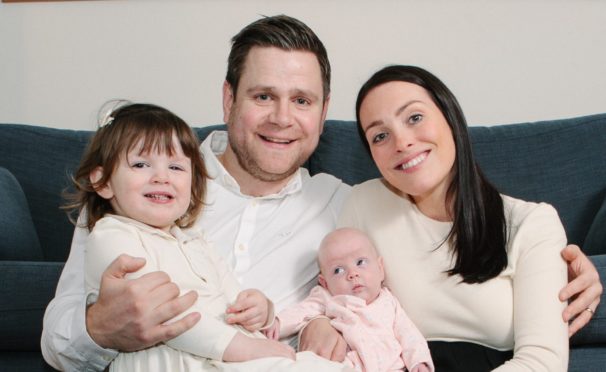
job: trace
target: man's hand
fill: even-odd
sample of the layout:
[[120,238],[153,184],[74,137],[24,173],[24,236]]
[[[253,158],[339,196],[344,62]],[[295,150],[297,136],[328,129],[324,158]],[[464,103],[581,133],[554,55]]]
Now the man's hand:
[[273,324],[267,329],[263,331],[263,332],[268,339],[278,341],[280,337],[280,322],[277,316],[274,320]]
[[249,331],[253,332],[259,330],[265,325],[269,323],[269,315],[273,315],[272,307],[271,303],[263,293],[255,289],[248,289],[240,292],[237,297],[235,302],[225,310],[227,314],[226,320],[228,324],[239,324]]
[[568,266],[569,283],[559,292],[559,300],[566,301],[572,300],[565,309],[563,313],[563,319],[567,322],[572,321],[569,325],[569,335],[570,337],[589,322],[600,301],[600,296],[603,290],[596,268],[578,246],[574,245],[568,245],[561,253]]
[[180,314],[194,304],[198,295],[193,291],[179,297],[179,289],[164,272],[156,272],[148,273],[136,279],[128,280],[125,276],[142,268],[145,264],[145,260],[141,258],[136,258],[126,255],[121,255],[109,265],[102,275],[98,300],[86,310],[86,324],[87,330],[92,339],[101,347],[115,349],[121,351],[136,351],[176,337],[195,325],[200,318],[200,313],[192,313],[177,321],[170,324],[163,324],[167,321]]
[[311,321],[302,331],[299,346],[299,351],[311,351],[324,358],[337,362],[341,362],[345,359],[347,345],[341,334],[331,326],[329,320],[325,318],[318,318]]

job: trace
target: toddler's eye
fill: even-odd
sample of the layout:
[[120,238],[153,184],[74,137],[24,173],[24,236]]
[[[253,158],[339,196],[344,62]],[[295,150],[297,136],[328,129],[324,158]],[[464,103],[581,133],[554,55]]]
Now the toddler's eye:
[[144,168],[147,164],[143,162],[136,162],[131,165],[132,168]]
[[173,165],[169,166],[169,169],[178,171],[182,171],[185,169],[181,166],[177,165]]

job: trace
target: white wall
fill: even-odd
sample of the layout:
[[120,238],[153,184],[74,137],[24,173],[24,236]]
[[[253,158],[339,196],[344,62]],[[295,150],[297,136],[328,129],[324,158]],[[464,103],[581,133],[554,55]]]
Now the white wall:
[[266,1],[206,0],[132,0],[128,1],[94,1],[48,2],[18,4],[0,3],[0,123],[23,123],[65,128],[94,129],[97,111],[104,101],[117,97],[160,104],[174,111],[195,126],[222,122],[221,91],[231,36],[260,15],[289,14],[302,20],[315,30],[327,47],[333,68],[333,91],[329,119],[354,119],[353,105],[358,88],[371,73],[388,63],[416,64],[428,68],[444,80],[459,98],[471,124],[495,124],[569,117],[606,111],[606,1],[600,0],[436,0],[380,1],[347,0]]

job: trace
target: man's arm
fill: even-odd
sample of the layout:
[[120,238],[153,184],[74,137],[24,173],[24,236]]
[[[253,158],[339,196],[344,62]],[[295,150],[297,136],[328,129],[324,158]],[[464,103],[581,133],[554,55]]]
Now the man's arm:
[[573,335],[590,321],[592,316],[600,301],[600,296],[603,290],[598,273],[595,267],[584,253],[575,245],[568,245],[561,253],[568,266],[569,283],[560,291],[559,295],[560,301],[568,301],[572,300],[565,309],[562,316],[564,321],[568,322],[572,319],[569,325],[569,336]]
[[[76,228],[70,254],[59,281],[55,297],[48,305],[44,317],[41,348],[44,359],[54,368],[62,370],[103,370],[117,354],[116,350],[137,349],[166,340],[190,328],[196,320],[195,316],[183,319],[168,326],[161,325],[186,309],[195,301],[195,296],[173,297],[165,295],[158,300],[157,294],[143,287],[138,280],[127,281],[118,277],[124,276],[127,270],[135,270],[145,264],[139,260],[130,263],[122,261],[112,263],[103,275],[104,279],[97,303],[105,306],[91,306],[86,312],[86,299],[84,283],[84,247],[88,234],[85,229]],[[158,307],[150,307],[150,297],[163,305]],[[129,324],[139,324],[135,327],[128,327]],[[107,322],[102,319],[112,319]]]

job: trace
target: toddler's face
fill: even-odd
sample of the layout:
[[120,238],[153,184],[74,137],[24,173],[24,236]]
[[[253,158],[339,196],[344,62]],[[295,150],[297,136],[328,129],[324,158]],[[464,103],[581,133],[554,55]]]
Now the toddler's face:
[[326,238],[320,249],[319,258],[321,273],[319,277],[319,283],[333,295],[352,295],[364,299],[368,305],[379,295],[384,277],[384,272],[382,258],[378,256],[372,244],[364,234],[356,230],[350,229],[342,229],[334,232]]
[[[184,155],[178,139],[173,134],[173,142],[174,154],[153,152],[149,153],[140,153],[141,143],[126,155],[126,157],[122,156],[116,169],[111,175],[108,184],[102,189],[96,191],[99,195],[109,200],[116,214],[134,219],[148,225],[168,231],[175,221],[187,211],[191,198],[191,189],[192,179],[191,160]],[[98,177],[92,174],[92,178]]]

